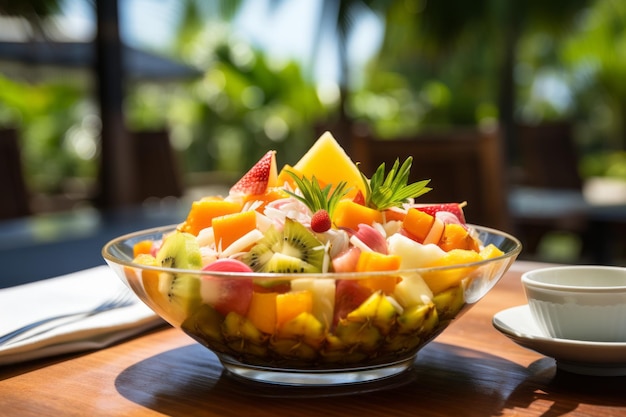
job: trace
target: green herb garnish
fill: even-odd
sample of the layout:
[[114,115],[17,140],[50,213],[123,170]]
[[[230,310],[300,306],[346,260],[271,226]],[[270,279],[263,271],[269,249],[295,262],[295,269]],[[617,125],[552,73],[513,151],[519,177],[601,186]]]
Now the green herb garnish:
[[398,158],[386,176],[385,174],[385,163],[382,163],[368,181],[367,177],[361,172],[362,178],[365,184],[366,191],[365,200],[365,206],[379,210],[384,210],[393,207],[400,207],[404,203],[408,202],[410,198],[416,198],[428,192],[432,189],[426,186],[431,180],[423,180],[409,185],[408,182],[410,170],[413,158],[409,156],[400,167]]
[[300,195],[288,190],[286,192],[297,199],[302,202],[310,209],[311,213],[315,213],[320,210],[325,210],[331,217],[337,204],[350,190],[347,186],[347,182],[343,181],[339,182],[333,191],[331,183],[322,188],[314,175],[310,180],[305,177],[301,178],[291,171],[286,171],[294,180],[302,195]]

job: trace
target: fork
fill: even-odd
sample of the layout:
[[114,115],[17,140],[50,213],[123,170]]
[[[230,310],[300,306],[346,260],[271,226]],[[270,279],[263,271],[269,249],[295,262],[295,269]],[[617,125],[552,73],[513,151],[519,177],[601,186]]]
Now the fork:
[[99,305],[91,309],[72,313],[58,315],[42,319],[26,325],[4,335],[0,336],[0,346],[4,345],[19,336],[48,323],[66,318],[76,317],[76,319],[68,322],[64,322],[54,326],[45,329],[20,340],[25,340],[47,332],[66,324],[67,324],[108,311],[129,306],[135,303],[134,294],[128,291],[124,291],[119,293],[111,298],[104,301]]

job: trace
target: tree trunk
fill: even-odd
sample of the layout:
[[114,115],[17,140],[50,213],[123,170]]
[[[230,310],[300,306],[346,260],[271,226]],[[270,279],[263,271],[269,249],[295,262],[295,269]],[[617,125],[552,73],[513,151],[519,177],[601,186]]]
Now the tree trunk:
[[515,104],[516,100],[514,74],[516,58],[516,53],[520,30],[522,24],[521,20],[521,15],[518,11],[516,6],[517,2],[509,2],[509,7],[507,7],[508,16],[506,16],[504,27],[503,58],[501,68],[499,94],[499,120],[502,131],[503,145],[503,154],[505,162],[505,166],[516,165],[518,153],[515,114]]
[[102,124],[101,135],[101,146],[98,205],[103,208],[124,206],[134,203],[136,183],[133,161],[133,148],[125,125],[123,113],[123,87],[122,46],[119,33],[118,5],[117,0],[96,0],[97,32],[95,43],[96,51],[96,61],[97,91]]

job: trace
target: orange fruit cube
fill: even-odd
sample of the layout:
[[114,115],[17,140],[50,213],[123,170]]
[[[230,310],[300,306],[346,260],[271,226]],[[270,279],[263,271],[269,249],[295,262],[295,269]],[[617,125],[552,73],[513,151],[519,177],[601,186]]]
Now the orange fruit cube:
[[333,224],[338,227],[346,227],[354,230],[358,230],[358,225],[362,223],[364,224],[371,225],[375,223],[375,222],[382,223],[383,219],[380,211],[364,206],[348,199],[344,199],[339,201],[335,207],[332,220]]
[[312,313],[313,305],[313,296],[311,292],[307,290],[300,291],[293,291],[276,295],[276,326],[279,328],[302,313]]
[[248,310],[247,317],[260,331],[270,334],[274,333],[276,326],[276,299],[278,294],[274,292],[258,292],[254,291],[252,296]]
[[150,254],[152,249],[153,242],[150,240],[142,240],[133,245],[133,257],[136,258],[141,254]]
[[224,200],[220,198],[208,198],[192,202],[191,208],[185,221],[180,228],[181,231],[190,233],[196,236],[203,229],[212,226],[212,220],[216,217],[239,212],[242,207],[241,203]]
[[[434,294],[437,294],[447,289],[460,284],[463,279],[468,278],[477,267],[466,266],[422,273],[422,277]],[[431,267],[460,265],[476,262],[483,260],[482,256],[478,252],[471,250],[457,249],[453,249],[448,252],[443,257],[439,258],[427,266]]]
[[420,243],[423,243],[431,229],[435,221],[434,216],[412,207],[407,212],[403,222],[403,227],[414,239]]
[[[355,269],[360,272],[379,271],[391,271],[399,269],[401,262],[401,257],[398,255],[389,255],[376,252],[368,252],[364,251],[360,255]],[[373,276],[358,281],[361,285],[374,291],[381,291],[387,294],[392,294],[398,281],[398,276],[391,274]]]
[[472,250],[477,252],[480,250],[478,243],[469,233],[463,225],[453,223],[451,224],[446,224],[438,244],[443,250],[447,252],[453,249],[459,249]]
[[249,210],[242,212],[234,213],[216,217],[212,221],[212,226],[216,245],[223,250],[225,249],[238,239],[256,228],[256,211]]

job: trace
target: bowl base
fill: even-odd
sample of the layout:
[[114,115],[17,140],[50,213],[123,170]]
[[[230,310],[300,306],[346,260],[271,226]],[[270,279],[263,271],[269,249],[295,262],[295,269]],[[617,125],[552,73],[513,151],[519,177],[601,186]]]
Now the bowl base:
[[222,364],[228,373],[232,376],[250,381],[271,384],[290,386],[309,386],[313,387],[338,386],[373,382],[396,376],[412,368],[415,357],[411,357],[394,363],[377,366],[329,370],[311,370],[277,369],[246,365],[222,359]]

